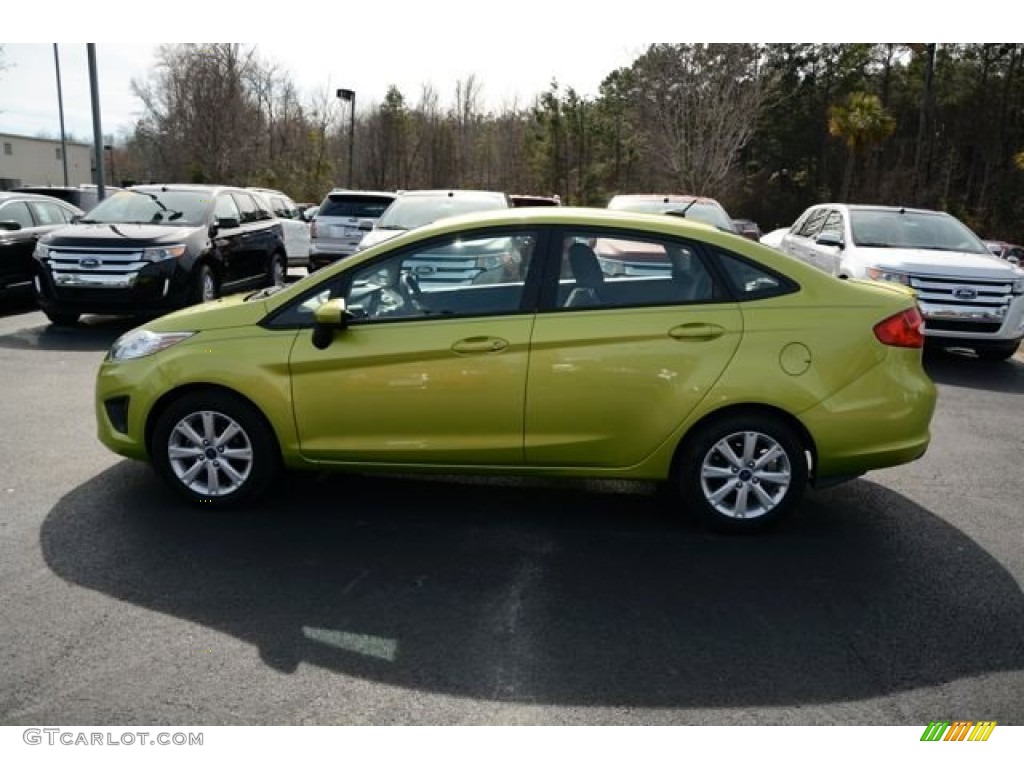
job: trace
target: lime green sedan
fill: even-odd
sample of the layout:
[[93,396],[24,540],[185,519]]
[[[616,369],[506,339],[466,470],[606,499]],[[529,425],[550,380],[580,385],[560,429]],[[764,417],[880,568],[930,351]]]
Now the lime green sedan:
[[772,249],[685,219],[661,215],[551,207],[466,215],[415,229],[283,288],[224,298],[157,319],[118,338],[98,372],[95,403],[99,439],[117,454],[148,461],[185,498],[211,505],[234,505],[264,490],[282,468],[376,470],[617,478],[669,482],[680,491],[681,503],[723,529],[756,529],[777,521],[797,507],[807,484],[831,484],[872,470],[915,460],[926,451],[937,391],[922,367],[922,322],[912,293],[900,285],[838,280]]

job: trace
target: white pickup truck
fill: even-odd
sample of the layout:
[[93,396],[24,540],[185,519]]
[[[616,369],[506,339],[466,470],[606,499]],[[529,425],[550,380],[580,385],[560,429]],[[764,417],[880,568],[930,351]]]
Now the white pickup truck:
[[969,228],[949,214],[928,210],[867,205],[821,204],[808,208],[782,238],[780,248],[786,253],[841,278],[885,280],[902,283],[914,288],[925,323],[925,336],[935,344],[972,348],[981,358],[1001,360],[1013,356],[1024,337],[1024,270],[994,255]]

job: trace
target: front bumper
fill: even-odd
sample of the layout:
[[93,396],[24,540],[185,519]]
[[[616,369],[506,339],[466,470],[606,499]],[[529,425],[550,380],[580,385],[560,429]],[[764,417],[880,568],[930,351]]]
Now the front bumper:
[[39,305],[43,310],[123,315],[158,313],[186,306],[190,301],[190,273],[174,259],[148,265],[138,271],[126,274],[53,275],[44,262],[34,264],[33,282]]

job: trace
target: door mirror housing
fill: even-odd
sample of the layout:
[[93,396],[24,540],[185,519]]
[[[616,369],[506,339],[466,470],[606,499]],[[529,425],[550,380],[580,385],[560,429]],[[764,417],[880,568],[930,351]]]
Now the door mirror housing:
[[5,231],[17,231],[22,229],[21,223],[11,220],[0,220],[0,230]]
[[345,299],[337,298],[325,302],[314,311],[314,322],[312,338],[313,345],[319,349],[325,349],[332,343],[336,331],[343,330],[347,327],[348,316]]
[[814,239],[817,245],[839,247],[841,250],[844,246],[844,244],[842,236],[833,232],[823,232]]
[[230,217],[220,217],[215,220],[215,225],[220,229],[234,229],[240,227],[240,221],[238,218]]
[[359,230],[364,232],[368,232],[372,230],[374,226],[374,221],[371,219],[362,219],[358,222],[357,226]]

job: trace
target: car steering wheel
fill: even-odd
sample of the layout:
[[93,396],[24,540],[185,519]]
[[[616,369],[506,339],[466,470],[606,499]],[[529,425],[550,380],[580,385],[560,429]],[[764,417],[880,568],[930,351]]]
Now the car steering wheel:
[[417,310],[421,310],[423,306],[422,301],[422,291],[420,287],[416,276],[411,271],[407,270],[402,272],[399,278],[399,287],[402,298],[409,303],[411,307]]

